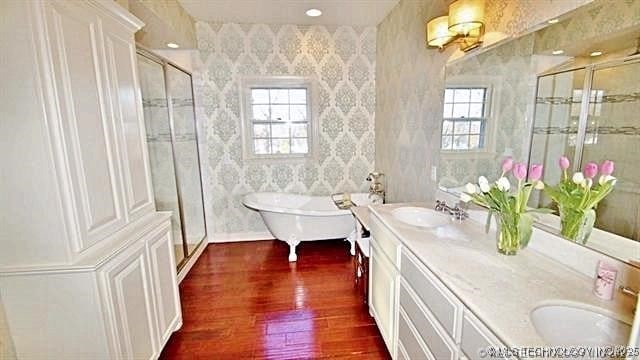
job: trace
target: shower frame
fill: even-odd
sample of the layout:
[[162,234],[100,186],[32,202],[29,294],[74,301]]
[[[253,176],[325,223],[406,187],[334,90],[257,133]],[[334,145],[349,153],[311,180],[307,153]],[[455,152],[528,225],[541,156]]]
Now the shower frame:
[[633,54],[625,57],[603,61],[598,63],[567,68],[567,69],[547,71],[537,75],[534,99],[533,115],[530,127],[529,149],[528,156],[528,163],[531,164],[533,147],[534,130],[536,119],[537,105],[536,107],[540,80],[543,77],[582,70],[586,71],[582,90],[582,96],[579,115],[574,158],[571,164],[572,172],[579,172],[583,156],[585,141],[587,133],[590,100],[590,96],[592,88],[593,76],[597,70],[609,68],[640,62],[640,54]]
[[[179,272],[202,245],[208,234],[205,214],[203,185],[202,178],[200,153],[199,150],[200,144],[198,132],[198,124],[195,115],[195,104],[192,72],[187,70],[168,59],[156,54],[151,50],[138,43],[137,42],[136,47],[137,54],[157,63],[162,66],[163,72],[164,86],[166,98],[171,144],[171,151],[176,189],[180,223],[180,230],[182,237],[182,249],[185,257],[177,264],[177,271]],[[202,207],[204,232],[203,238],[199,239],[195,248],[190,254],[188,250],[187,234],[182,189],[177,164],[177,157],[175,147],[177,141],[174,120],[173,98],[171,92],[168,79],[168,71],[169,65],[186,74],[191,78],[190,85],[191,94],[193,102],[194,120],[194,131],[196,146],[196,158],[199,175],[200,195],[202,199]]]

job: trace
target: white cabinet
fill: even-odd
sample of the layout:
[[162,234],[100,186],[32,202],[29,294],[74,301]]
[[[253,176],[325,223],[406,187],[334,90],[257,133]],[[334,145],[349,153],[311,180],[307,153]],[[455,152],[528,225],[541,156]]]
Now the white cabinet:
[[372,250],[370,261],[370,311],[374,317],[393,359],[435,359],[439,360],[480,359],[479,351],[489,346],[501,347],[501,343],[493,333],[467,309],[459,299],[410,251],[390,232],[378,217],[374,215],[371,222]]
[[0,1],[0,45],[3,49],[0,76],[3,80],[3,91],[0,97],[0,151],[3,155],[3,173],[0,179],[0,216],[3,220],[0,237],[0,293],[18,358],[41,359],[156,359],[172,332],[181,326],[181,314],[171,233],[170,214],[155,212],[138,78],[134,35],[144,24],[111,0],[40,0],[36,1]]

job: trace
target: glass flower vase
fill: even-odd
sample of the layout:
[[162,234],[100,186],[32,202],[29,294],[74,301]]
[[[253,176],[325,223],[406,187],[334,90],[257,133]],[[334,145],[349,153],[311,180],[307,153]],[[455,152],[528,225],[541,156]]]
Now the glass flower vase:
[[560,207],[561,229],[561,235],[570,240],[585,245],[592,231],[596,218],[596,213],[594,209],[583,210],[567,208]]
[[528,214],[514,214],[508,213],[506,214],[498,214],[496,219],[497,225],[496,237],[497,243],[497,249],[500,254],[507,255],[516,255],[519,250],[526,247],[531,237],[532,230],[533,218]]

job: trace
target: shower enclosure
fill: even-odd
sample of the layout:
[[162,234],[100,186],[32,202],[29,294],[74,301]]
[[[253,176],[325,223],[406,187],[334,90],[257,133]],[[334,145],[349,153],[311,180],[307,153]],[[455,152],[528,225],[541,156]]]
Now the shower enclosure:
[[158,211],[172,211],[172,228],[175,247],[176,262],[179,270],[203,243],[206,236],[206,230],[197,136],[191,74],[167,60],[139,47],[138,52],[138,62],[151,171],[156,207]]
[[[640,56],[636,55],[621,59],[548,73],[538,78],[536,103],[531,145],[530,162],[545,164],[545,180],[555,183],[561,176],[556,160],[563,154],[572,159],[573,171],[581,171],[585,163],[592,161],[599,163],[606,159],[614,160],[616,164],[615,175],[618,179],[615,190],[598,206],[597,227],[637,241],[640,240],[640,169],[637,165],[640,152]],[[535,206],[548,206],[549,200],[542,197]]]

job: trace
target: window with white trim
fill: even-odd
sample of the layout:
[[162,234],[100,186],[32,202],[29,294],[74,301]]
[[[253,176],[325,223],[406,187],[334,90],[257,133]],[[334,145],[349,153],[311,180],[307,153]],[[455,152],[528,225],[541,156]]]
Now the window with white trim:
[[454,87],[456,88],[445,88],[445,96],[442,128],[441,149],[447,151],[476,151],[485,149],[487,133],[488,99],[489,92],[487,87]]
[[309,83],[301,79],[279,79],[275,78],[252,82],[245,82],[244,86],[245,116],[244,120],[245,136],[245,155],[251,158],[304,157],[311,153],[313,127],[310,103],[310,88]]

